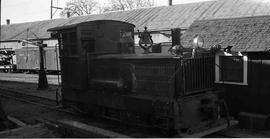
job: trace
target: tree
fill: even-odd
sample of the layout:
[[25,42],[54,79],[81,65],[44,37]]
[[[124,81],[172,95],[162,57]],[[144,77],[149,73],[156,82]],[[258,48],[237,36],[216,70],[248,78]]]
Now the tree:
[[70,12],[70,16],[78,16],[96,13],[102,14],[101,13],[113,11],[119,11],[130,10],[140,8],[144,8],[151,7],[155,5],[154,0],[109,0],[108,6],[105,5],[101,6],[97,1],[93,0],[70,0],[70,1],[66,3],[66,7],[64,9],[60,14],[62,16],[66,16],[68,12],[69,14]]
[[140,8],[144,8],[153,7],[155,5],[154,0],[111,0],[109,1],[110,5],[109,7],[105,7],[104,10],[104,12],[111,11],[122,11],[136,9]]
[[79,16],[84,15],[91,14],[97,10],[96,7],[97,9],[98,2],[94,0],[70,0],[70,1],[66,3],[66,7],[64,9],[60,14],[62,16],[66,16],[68,12],[69,14],[70,12],[70,16]]

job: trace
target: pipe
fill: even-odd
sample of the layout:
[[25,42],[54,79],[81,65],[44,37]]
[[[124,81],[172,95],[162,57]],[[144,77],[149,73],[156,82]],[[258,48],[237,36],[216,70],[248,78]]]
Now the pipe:
[[10,25],[10,19],[6,19],[6,24],[9,25]]
[[172,0],[168,0],[168,6],[172,6]]

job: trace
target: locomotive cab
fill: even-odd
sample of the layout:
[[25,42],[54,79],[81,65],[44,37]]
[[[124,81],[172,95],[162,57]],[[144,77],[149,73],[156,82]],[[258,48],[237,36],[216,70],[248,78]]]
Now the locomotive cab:
[[63,80],[62,81],[63,84],[70,89],[81,90],[86,90],[87,88],[88,79],[87,54],[89,54],[93,56],[97,55],[108,54],[115,54],[134,53],[134,40],[133,35],[134,25],[118,21],[110,21],[99,20],[77,24],[65,26],[57,27],[48,30],[55,33],[58,39],[60,50],[60,62],[62,69],[63,74],[62,75]]
[[[143,125],[169,130],[174,130],[188,137],[197,133],[203,131],[203,135],[208,134],[226,127],[226,121],[229,125],[230,120],[225,121],[221,112],[225,106],[220,101],[218,93],[214,88],[214,58],[209,52],[196,57],[177,57],[169,55],[149,53],[139,54],[134,54],[134,25],[132,24],[119,21],[105,20],[97,20],[61,27],[53,28],[48,31],[57,33],[60,46],[60,59],[62,74],[62,82],[63,100],[64,104],[75,103],[82,109],[91,113],[106,117],[123,121],[127,123]],[[214,127],[216,129],[207,130]]]

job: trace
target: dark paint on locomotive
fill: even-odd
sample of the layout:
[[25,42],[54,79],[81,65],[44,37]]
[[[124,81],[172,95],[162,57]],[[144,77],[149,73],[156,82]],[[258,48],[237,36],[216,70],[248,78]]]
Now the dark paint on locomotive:
[[132,24],[119,21],[105,20],[97,20],[73,25],[49,29],[49,31],[58,33],[58,37],[60,44],[60,60],[62,72],[62,82],[63,100],[65,104],[75,103],[83,109],[100,115],[135,124],[141,124],[164,129],[171,129],[179,131],[195,131],[196,127],[200,127],[209,123],[214,123],[219,117],[218,113],[219,109],[218,97],[214,90],[214,57],[207,55],[195,58],[177,58],[170,55],[158,54],[151,53],[147,54],[134,54],[134,25]]

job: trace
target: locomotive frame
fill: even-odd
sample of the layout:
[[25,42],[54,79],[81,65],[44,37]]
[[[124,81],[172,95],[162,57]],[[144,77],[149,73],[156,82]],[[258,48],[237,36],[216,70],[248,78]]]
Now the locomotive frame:
[[[190,56],[176,57],[169,55],[149,53],[145,54],[134,54],[134,25],[120,21],[106,20],[96,20],[77,24],[49,29],[48,31],[53,32],[52,35],[58,38],[60,46],[60,59],[62,74],[62,81],[63,103],[67,105],[74,103],[83,110],[93,114],[123,121],[129,123],[176,131],[182,135],[194,134],[217,126],[225,128],[226,124],[230,125],[230,119],[222,118],[224,115],[223,110],[227,110],[224,101],[220,99],[220,91],[214,89],[214,57],[209,53],[205,53],[195,58],[190,58]],[[215,129],[208,132],[203,132],[206,134],[216,131]]]

